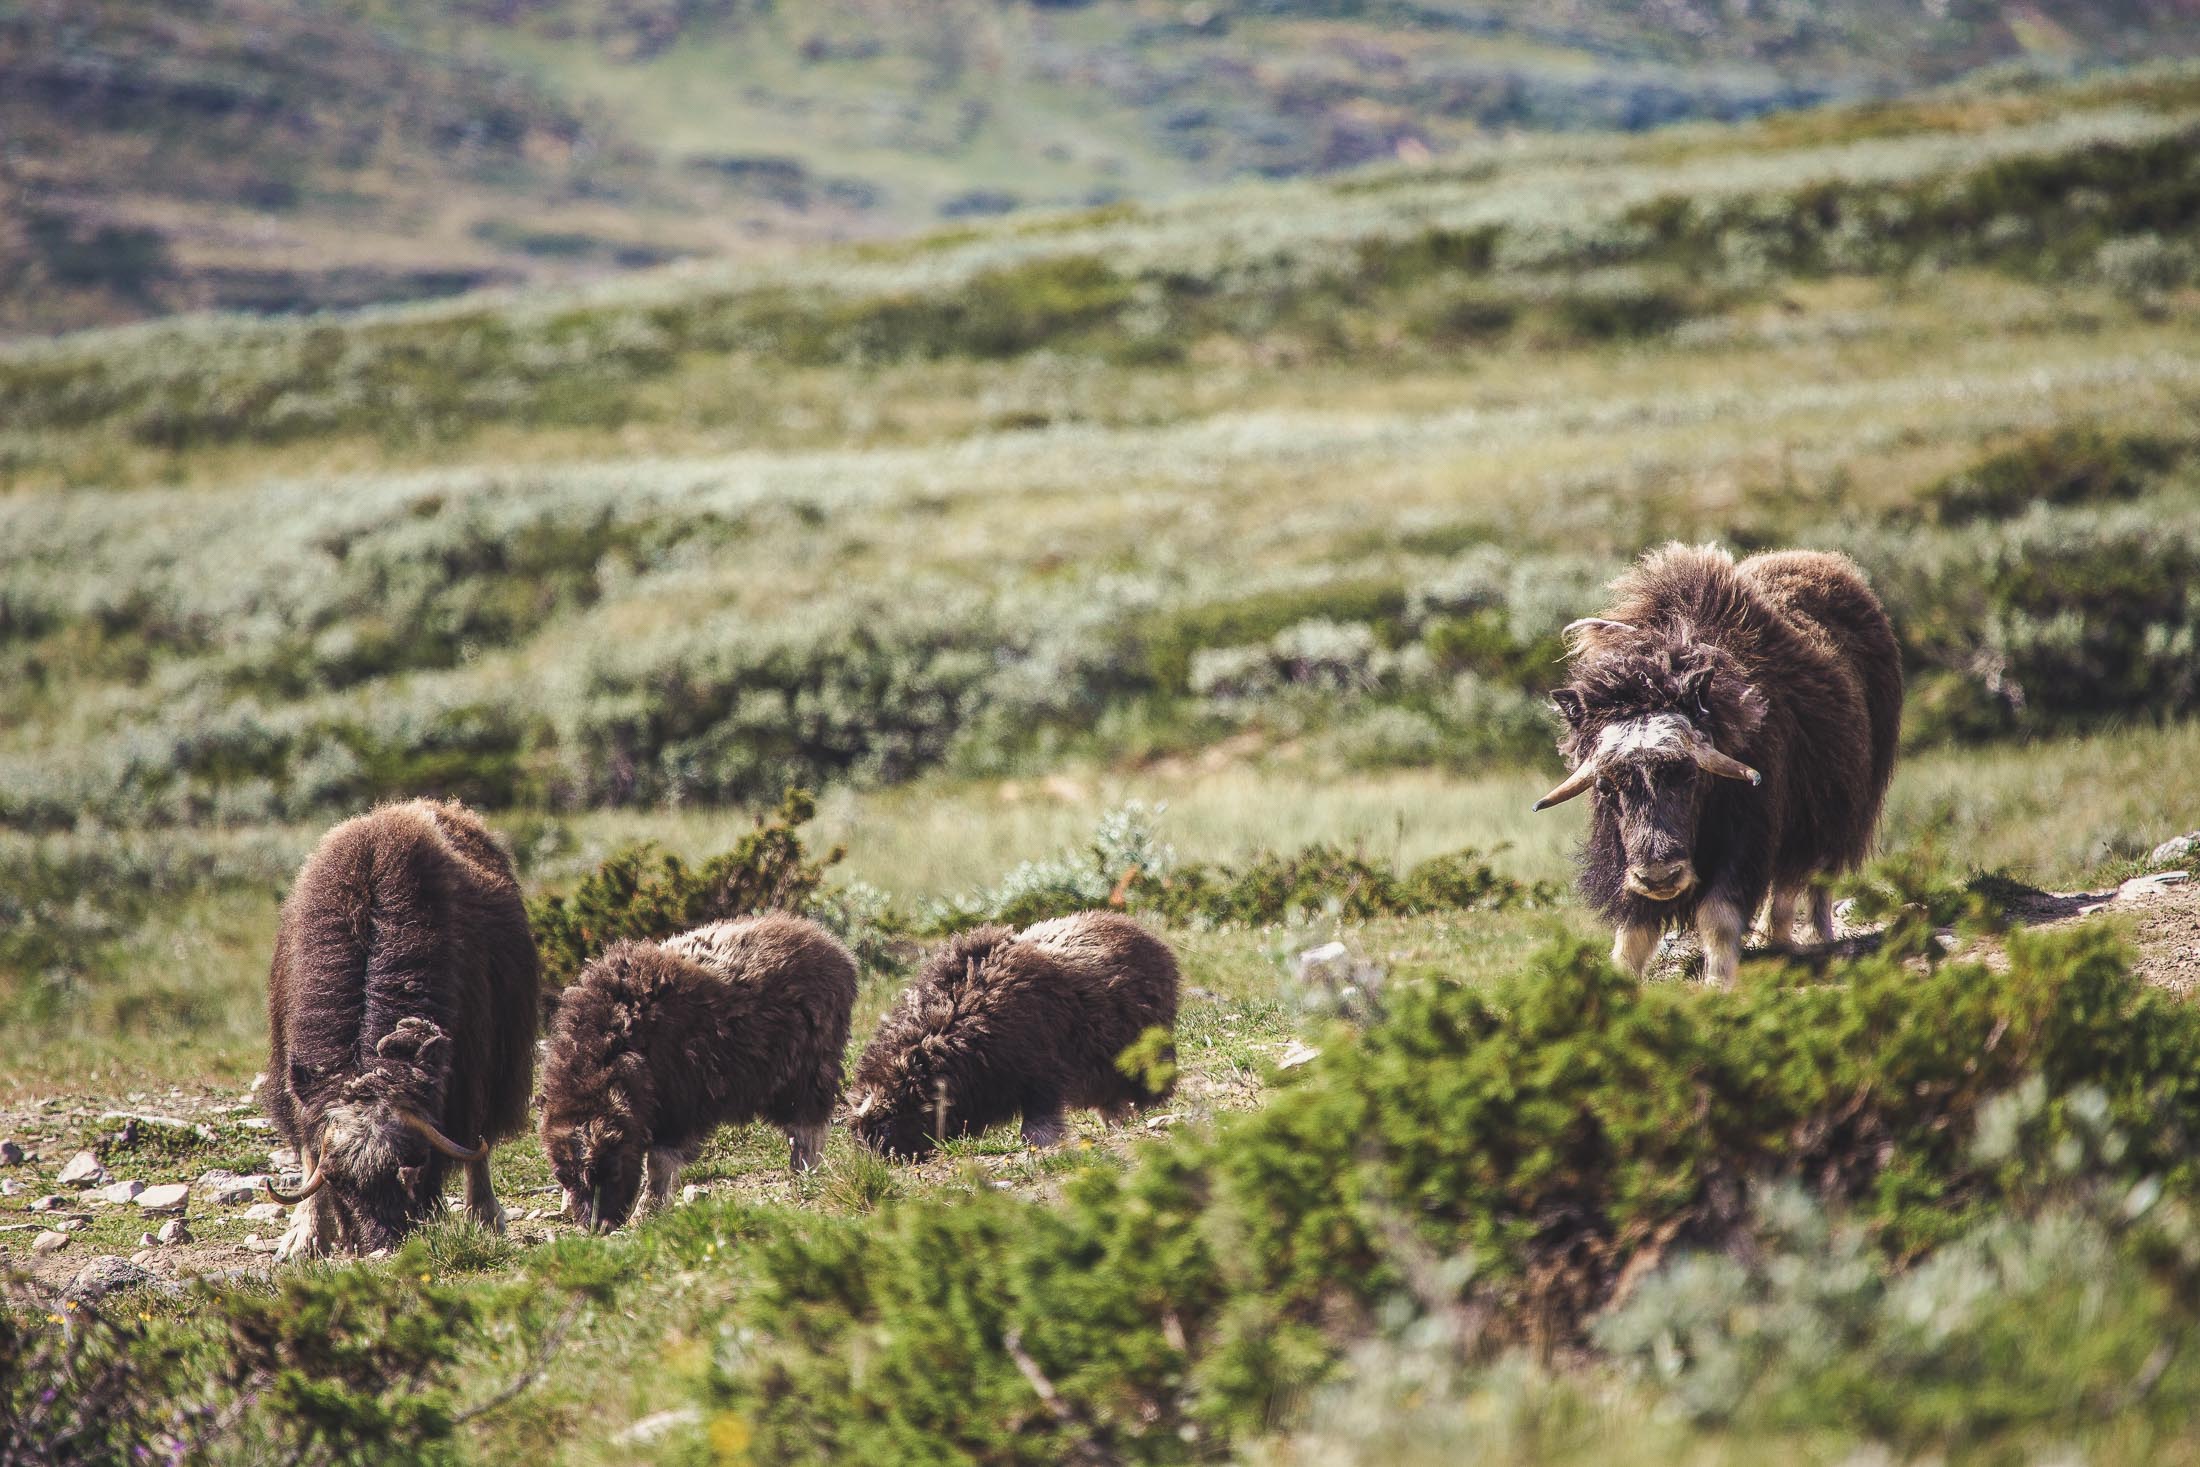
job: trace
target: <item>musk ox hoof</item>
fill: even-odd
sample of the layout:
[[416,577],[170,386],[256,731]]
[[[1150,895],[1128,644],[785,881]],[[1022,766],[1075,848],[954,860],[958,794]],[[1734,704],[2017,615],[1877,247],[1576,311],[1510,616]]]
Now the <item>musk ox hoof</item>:
[[1067,1127],[1063,1117],[1058,1114],[1050,1117],[1024,1118],[1021,1129],[1022,1137],[1027,1144],[1036,1148],[1052,1147],[1063,1141],[1067,1134]]
[[467,1215],[474,1223],[500,1236],[506,1233],[509,1221],[509,1214],[501,1204],[491,1200],[486,1207],[470,1203],[467,1209]]
[[274,1256],[278,1263],[325,1257],[331,1250],[332,1240],[322,1225],[321,1211],[309,1200],[299,1204],[293,1214],[291,1224],[277,1243]]

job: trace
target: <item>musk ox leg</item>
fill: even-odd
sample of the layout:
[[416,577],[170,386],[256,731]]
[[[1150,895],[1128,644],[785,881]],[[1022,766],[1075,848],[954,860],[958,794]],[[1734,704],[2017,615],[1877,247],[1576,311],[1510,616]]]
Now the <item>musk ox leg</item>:
[[1062,1108],[1056,1107],[1050,1111],[1038,1114],[1026,1113],[1021,1124],[1021,1135],[1026,1144],[1038,1148],[1050,1147],[1060,1143],[1067,1135],[1067,1127]]
[[645,1165],[646,1175],[644,1193],[636,1210],[637,1216],[653,1214],[668,1207],[680,1172],[691,1158],[687,1153],[667,1148],[651,1148],[648,1152]]
[[806,1172],[816,1169],[821,1163],[829,1127],[829,1120],[793,1123],[785,1129],[790,1145],[790,1168],[796,1172]]
[[1640,978],[1659,945],[1660,931],[1654,927],[1623,926],[1617,929],[1611,956],[1613,964],[1632,976]]
[[1796,908],[1800,893],[1794,889],[1776,890],[1772,894],[1767,910],[1763,936],[1767,947],[1785,951],[1792,946]]
[[1742,908],[1730,898],[1721,895],[1707,898],[1698,909],[1697,923],[1704,953],[1703,978],[1705,982],[1723,987],[1731,986],[1738,972],[1742,932],[1745,924]]
[[298,1203],[293,1210],[289,1226],[277,1243],[275,1258],[277,1262],[324,1257],[333,1252],[340,1240],[340,1225],[331,1199],[324,1194],[310,1197]]
[[1836,936],[1833,909],[1833,896],[1830,888],[1822,884],[1812,886],[1810,893],[1810,921],[1818,943],[1829,945],[1834,942]]
[[505,1233],[509,1217],[494,1195],[487,1155],[466,1165],[466,1209],[470,1218],[479,1225],[499,1234]]

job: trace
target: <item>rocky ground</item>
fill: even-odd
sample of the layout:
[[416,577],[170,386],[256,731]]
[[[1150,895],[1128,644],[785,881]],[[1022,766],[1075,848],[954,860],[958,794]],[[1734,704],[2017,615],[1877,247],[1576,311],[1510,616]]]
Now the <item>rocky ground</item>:
[[[262,1182],[297,1186],[296,1158],[272,1132],[254,1093],[184,1086],[120,1097],[58,1094],[0,1109],[0,1271],[27,1273],[47,1285],[93,1295],[134,1284],[269,1273],[287,1209],[267,1198]],[[2182,995],[2200,988],[2200,883],[2173,869],[2097,891],[2040,894],[2017,904],[2011,915],[2026,927],[2107,921],[2124,928],[2147,980]],[[498,1181],[513,1243],[537,1244],[568,1230],[536,1146],[527,1140],[498,1153]],[[712,1165],[710,1156],[692,1170],[688,1191],[734,1189],[763,1202],[818,1183],[792,1179],[784,1169],[783,1143],[757,1134]],[[1149,1127],[1257,1103],[1258,1083],[1227,1068],[1208,1074],[1189,1066],[1170,1114],[1149,1118]],[[1045,1158],[1013,1150],[974,1158],[1003,1187],[1043,1187],[1052,1171]],[[1086,1117],[1071,1145],[1122,1144],[1128,1139]],[[920,1172],[972,1165],[966,1158],[935,1160]],[[1842,947],[1864,946],[1870,934],[1845,929]],[[1278,1063],[1292,1062],[1288,1044]]]

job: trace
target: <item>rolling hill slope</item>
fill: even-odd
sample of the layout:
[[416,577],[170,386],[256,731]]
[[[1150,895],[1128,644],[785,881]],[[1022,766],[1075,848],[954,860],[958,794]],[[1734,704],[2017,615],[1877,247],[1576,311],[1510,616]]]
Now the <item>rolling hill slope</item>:
[[2200,21],[2190,0],[1924,5],[1874,0],[1772,5],[1680,0],[1649,7],[1585,0],[1560,6],[1276,0],[1157,4],[1149,0],[950,0],[919,7],[855,0],[777,6],[738,0],[478,0],[438,7],[398,0],[7,0],[0,21],[0,333],[51,331],[200,308],[288,311],[449,294],[479,285],[610,274],[679,257],[748,258],[805,242],[905,233],[961,217],[1165,197],[1235,179],[1328,172],[1390,158],[1440,157],[1516,131],[1623,129],[1760,114],[1826,99],[1887,95],[2016,59],[2060,69],[2193,51]]

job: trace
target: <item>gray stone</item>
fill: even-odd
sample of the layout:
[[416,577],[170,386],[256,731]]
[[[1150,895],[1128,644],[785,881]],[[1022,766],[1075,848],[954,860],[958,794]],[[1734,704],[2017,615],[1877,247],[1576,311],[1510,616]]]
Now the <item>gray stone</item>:
[[145,1184],[134,1179],[114,1183],[104,1188],[97,1194],[101,1200],[114,1204],[125,1204],[132,1201],[145,1190]]
[[194,1239],[181,1218],[166,1221],[157,1232],[156,1241],[163,1246],[191,1243]]
[[108,1173],[95,1154],[89,1151],[80,1151],[64,1167],[56,1180],[61,1185],[81,1188],[102,1184],[109,1180]]
[[21,1164],[28,1158],[25,1149],[17,1142],[11,1139],[0,1140],[0,1165],[12,1166]]
[[254,1204],[245,1211],[244,1216],[248,1221],[259,1222],[269,1222],[278,1221],[286,1214],[283,1205],[271,1200]]
[[88,1218],[73,1215],[57,1221],[54,1225],[57,1230],[72,1233],[84,1230],[89,1227],[90,1223]]
[[156,1256],[152,1248],[148,1247],[141,1249],[132,1255],[130,1261],[142,1267]]
[[65,1291],[65,1297],[87,1301],[96,1300],[114,1292],[150,1283],[154,1278],[147,1270],[135,1263],[118,1257],[104,1256],[89,1261],[77,1273]]
[[50,1230],[39,1233],[32,1243],[34,1253],[44,1254],[56,1251],[66,1246],[70,1239],[66,1233]]
[[147,1212],[163,1212],[180,1210],[186,1205],[189,1195],[189,1185],[181,1183],[170,1183],[147,1188],[136,1199],[136,1205]]
[[12,1179],[0,1179],[0,1197],[11,1197],[19,1195],[24,1189],[22,1184]]
[[2149,857],[2149,864],[2157,867],[2182,864],[2191,858],[2200,847],[2200,830],[2185,835],[2171,838],[2154,848]]
[[28,1205],[27,1211],[34,1213],[42,1213],[58,1210],[68,1205],[68,1199],[58,1194],[49,1194],[36,1199]]
[[265,1174],[228,1177],[207,1186],[216,1205],[229,1206],[241,1205],[252,1202],[259,1194],[263,1182],[267,1180]]

